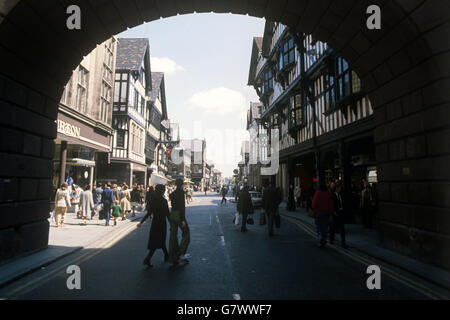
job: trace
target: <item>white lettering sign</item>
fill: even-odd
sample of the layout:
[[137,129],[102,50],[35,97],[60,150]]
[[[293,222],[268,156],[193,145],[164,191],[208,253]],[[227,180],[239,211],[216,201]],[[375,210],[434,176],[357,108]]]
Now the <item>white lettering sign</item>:
[[80,137],[81,135],[81,129],[78,127],[65,122],[61,120],[58,120],[57,130],[58,132],[68,136],[76,137]]

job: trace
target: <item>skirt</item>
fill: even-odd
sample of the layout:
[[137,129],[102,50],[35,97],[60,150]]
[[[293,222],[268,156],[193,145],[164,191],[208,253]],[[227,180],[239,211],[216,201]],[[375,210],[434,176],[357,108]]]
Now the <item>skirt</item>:
[[123,211],[123,212],[130,211],[131,211],[131,205],[127,198],[124,198],[120,200],[120,205]]

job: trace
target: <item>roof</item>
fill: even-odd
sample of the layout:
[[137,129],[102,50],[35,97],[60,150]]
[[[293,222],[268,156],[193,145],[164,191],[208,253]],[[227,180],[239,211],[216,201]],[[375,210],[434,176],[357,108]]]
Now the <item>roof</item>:
[[141,65],[144,60],[147,49],[149,49],[149,42],[148,38],[119,38],[118,41],[116,67],[117,70],[136,70],[140,71]]
[[151,72],[152,84],[152,91],[150,91],[149,95],[149,99],[151,102],[155,102],[158,95],[161,90],[161,84],[164,80],[164,73],[160,72]]
[[273,29],[276,23],[269,21],[266,20],[264,32],[264,36],[262,46],[262,51],[263,57],[265,57],[267,58],[270,52],[270,48],[272,40],[273,34]]
[[249,72],[248,85],[252,85],[255,77],[256,75],[256,69],[258,61],[259,53],[263,52],[262,51],[263,38],[261,37],[253,37],[253,41],[251,57]]

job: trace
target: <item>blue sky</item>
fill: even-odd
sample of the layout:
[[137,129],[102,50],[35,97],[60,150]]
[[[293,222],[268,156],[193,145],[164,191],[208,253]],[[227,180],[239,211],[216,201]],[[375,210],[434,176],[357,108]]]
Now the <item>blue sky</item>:
[[250,101],[259,101],[253,88],[247,86],[253,36],[262,36],[265,20],[242,15],[202,13],[177,16],[147,23],[121,33],[117,37],[142,38],[149,38],[151,54],[152,71],[165,71],[166,98],[170,121],[179,123],[182,138],[207,138],[207,158],[213,161],[216,167],[227,176],[231,176],[240,159],[241,141],[249,137],[246,128],[246,114]]

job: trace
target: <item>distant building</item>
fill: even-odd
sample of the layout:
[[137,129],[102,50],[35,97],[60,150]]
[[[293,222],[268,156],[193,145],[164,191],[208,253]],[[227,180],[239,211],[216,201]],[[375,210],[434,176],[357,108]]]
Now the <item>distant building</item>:
[[117,41],[116,37],[112,37],[99,45],[85,57],[74,71],[63,92],[58,109],[57,122],[57,136],[55,143],[53,186],[57,187],[70,176],[74,183],[83,187],[87,184],[92,185],[96,180],[101,159],[106,158],[111,150],[113,133],[112,124],[112,113]]
[[191,179],[194,184],[199,188],[203,189],[207,185],[206,172],[206,140],[193,139],[191,140],[181,140],[181,144],[184,150],[190,148],[191,154]]

